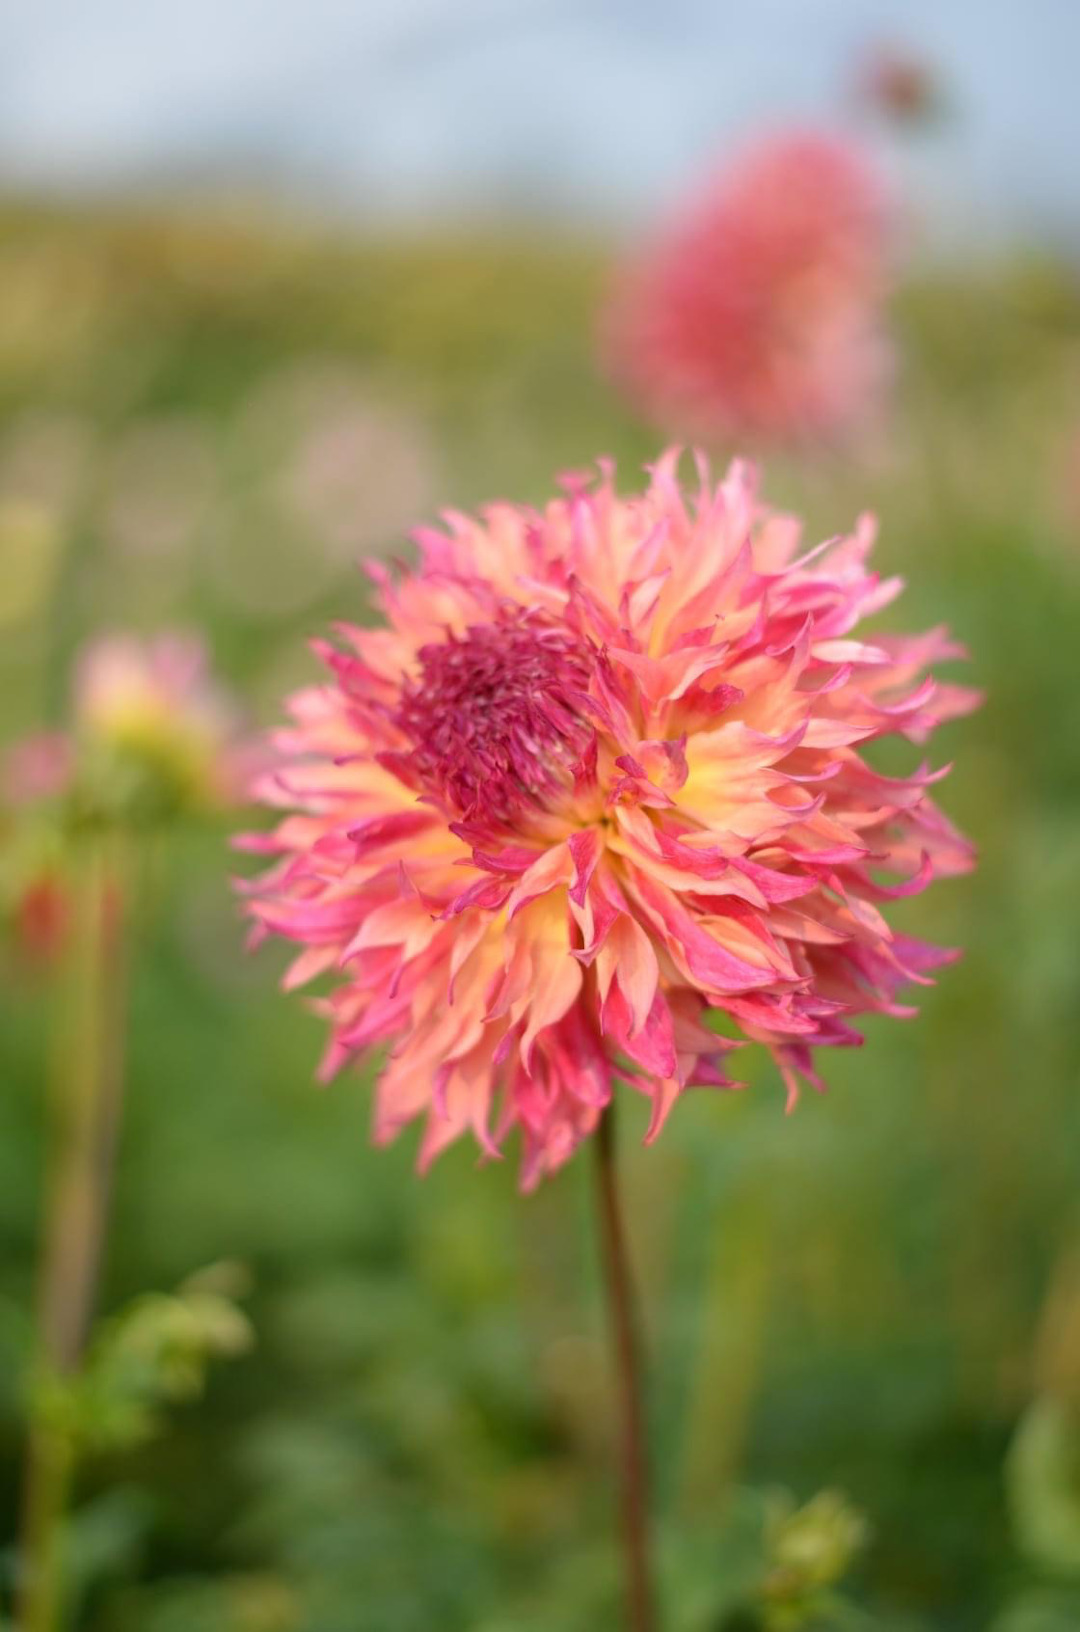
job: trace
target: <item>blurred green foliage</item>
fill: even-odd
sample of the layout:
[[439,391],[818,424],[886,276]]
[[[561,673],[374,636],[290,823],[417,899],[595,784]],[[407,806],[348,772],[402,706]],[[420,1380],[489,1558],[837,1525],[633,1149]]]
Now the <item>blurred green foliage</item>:
[[[828,1063],[831,1092],[785,1119],[779,1086],[759,1061],[745,1096],[688,1095],[656,1149],[641,1151],[639,1106],[627,1107],[626,1185],[649,1330],[666,1627],[686,1632],[792,1624],[1051,1632],[1077,1624],[1077,1507],[1062,1495],[1080,1330],[1060,1313],[1076,1305],[1080,1123],[1076,910],[1080,895],[1080,442],[1080,297],[1075,270],[1032,259],[911,277],[896,299],[902,378],[891,428],[857,458],[769,462],[767,490],[824,537],[867,507],[882,515],[881,567],[910,579],[896,624],[949,622],[972,649],[987,708],[946,732],[935,759],[957,759],[942,799],[982,847],[981,871],[896,908],[905,925],[968,950],[910,1024],[870,1023],[866,1050]],[[515,1195],[513,1162],[481,1169],[463,1145],[418,1183],[408,1136],[387,1153],[368,1148],[366,1080],[313,1087],[320,1022],[273,990],[281,955],[243,959],[224,834],[200,834],[159,850],[140,910],[128,1104],[103,1302],[107,1315],[223,1257],[249,1266],[254,1346],[212,1374],[204,1397],[171,1408],[152,1444],[104,1447],[83,1473],[72,1542],[86,1632],[574,1632],[617,1624],[604,1347],[587,1186],[579,1163],[529,1201]],[[400,551],[409,522],[498,495],[542,499],[556,469],[614,453],[627,483],[656,448],[593,371],[593,321],[606,273],[599,248],[522,241],[356,244],[257,220],[74,215],[10,204],[0,215],[0,727],[6,740],[59,719],[76,645],[99,628],[197,624],[258,722],[270,723],[283,689],[314,672],[302,640],[334,617],[366,615],[356,554]],[[3,1534],[14,1533],[20,1390],[38,1217],[50,973],[8,939],[0,1027],[0,1443]],[[785,1520],[746,1487],[780,1486],[804,1504],[825,1487],[842,1489],[870,1521],[868,1536],[846,1507],[803,1507]],[[849,1604],[833,1597],[833,1572],[853,1561]]]
[[163,1407],[197,1398],[204,1391],[209,1362],[216,1357],[234,1358],[247,1352],[253,1339],[250,1325],[231,1297],[216,1285],[211,1271],[192,1277],[173,1294],[147,1292],[98,1325],[84,1364],[70,1376],[48,1373],[32,1378],[26,1416],[45,1422],[51,1432],[69,1442],[76,1457],[137,1447],[164,1431]]

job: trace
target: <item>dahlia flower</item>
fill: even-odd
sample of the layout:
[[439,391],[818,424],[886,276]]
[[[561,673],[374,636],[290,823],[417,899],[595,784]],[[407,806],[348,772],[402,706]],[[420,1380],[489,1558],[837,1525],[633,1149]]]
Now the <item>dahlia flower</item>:
[[258,797],[285,813],[276,829],[238,842],[275,860],[247,889],[256,940],[271,932],[301,947],[283,981],[288,990],[330,972],[336,989],[317,1005],[331,1023],[324,1078],[376,1044],[390,1050],[375,1090],[374,1138],[381,1143],[422,1117],[421,1166],[467,1131],[491,1157],[520,1129],[525,1188],[561,1164],[596,1126],[617,1079],[651,1098],[650,1140],[689,1086],[733,1087],[728,1061],[736,1042],[712,1029],[718,1014],[772,1053],[793,1105],[800,1077],[820,1087],[812,1050],[861,1042],[851,1020],[860,1013],[908,1014],[897,993],[952,956],[890,929],[881,905],[971,866],[973,854],[927,793],[943,773],[923,765],[901,778],[886,776],[862,757],[861,745],[891,734],[922,743],[937,723],[973,706],[974,693],[922,677],[927,663],[962,655],[944,632],[864,640],[854,630],[902,588],[868,570],[873,521],[800,555],[798,522],[760,507],[752,468],[737,462],[714,490],[703,458],[693,495],[681,491],[675,450],[658,461],[644,494],[621,498],[605,465],[597,482],[575,474],[541,511],[501,504],[417,533],[419,567],[396,574],[371,565],[384,622],[373,629],[340,624],[336,643],[316,643],[328,680],[290,698],[291,725],[275,736],[280,763],[257,784]]
[[85,649],[77,664],[75,686],[75,726],[84,759],[94,763],[94,777],[113,776],[122,769],[138,795],[145,789],[155,801],[186,808],[213,808],[230,802],[238,777],[235,713],[230,702],[211,677],[204,645],[194,636],[174,632],[143,642],[130,635],[101,636]]
[[822,440],[851,432],[877,411],[890,368],[881,312],[885,289],[886,209],[881,187],[856,150],[837,139],[793,134],[765,140],[735,161],[673,227],[623,268],[604,322],[602,344],[608,371],[653,422],[707,439],[735,437],[780,441]]
[[75,664],[70,728],[36,735],[16,745],[5,758],[2,792],[12,805],[60,804],[77,819],[155,821],[178,813],[214,810],[231,804],[249,779],[253,765],[250,749],[238,736],[236,710],[210,674],[206,651],[198,637],[174,632],[146,640],[120,634],[95,638],[82,649]]

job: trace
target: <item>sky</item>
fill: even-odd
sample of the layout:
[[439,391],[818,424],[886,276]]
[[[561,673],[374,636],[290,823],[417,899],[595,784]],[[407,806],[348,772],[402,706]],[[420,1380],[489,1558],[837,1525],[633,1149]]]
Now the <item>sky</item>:
[[1080,241],[1080,0],[620,0],[4,0],[0,25],[0,186],[73,192],[248,189],[376,220],[422,221],[464,214],[526,214],[613,224],[646,216],[739,139],[779,123],[849,127],[859,118],[849,94],[854,65],[872,44],[893,42],[914,49],[938,73],[949,100],[949,117],[932,130],[889,143],[882,156],[913,191],[933,231],[962,238],[971,233]]

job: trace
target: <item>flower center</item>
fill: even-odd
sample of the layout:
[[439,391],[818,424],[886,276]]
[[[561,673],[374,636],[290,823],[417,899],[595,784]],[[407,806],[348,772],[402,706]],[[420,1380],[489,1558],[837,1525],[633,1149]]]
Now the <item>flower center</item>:
[[591,663],[587,646],[525,612],[514,618],[470,626],[463,634],[419,649],[420,677],[404,686],[396,722],[413,744],[411,760],[422,781],[465,815],[487,814],[503,820],[524,802],[541,802],[560,790],[592,739],[593,728],[581,715],[574,694],[588,687]]

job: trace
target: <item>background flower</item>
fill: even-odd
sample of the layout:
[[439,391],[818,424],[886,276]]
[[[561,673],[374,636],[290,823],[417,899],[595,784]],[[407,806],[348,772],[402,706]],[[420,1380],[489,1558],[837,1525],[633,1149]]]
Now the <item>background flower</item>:
[[857,149],[838,138],[798,133],[766,138],[737,157],[669,229],[624,266],[603,323],[602,346],[608,370],[651,421],[710,439],[805,441],[851,435],[879,413],[890,367],[881,311],[886,288],[887,211],[882,185]]
[[252,745],[241,733],[238,709],[210,673],[206,649],[198,636],[174,631],[145,639],[129,634],[104,635],[88,643],[76,657],[69,728],[29,736],[11,747],[5,761],[4,791],[11,805],[31,807],[45,802],[59,806],[74,820],[153,822],[176,814],[219,811],[236,802],[257,764]]

